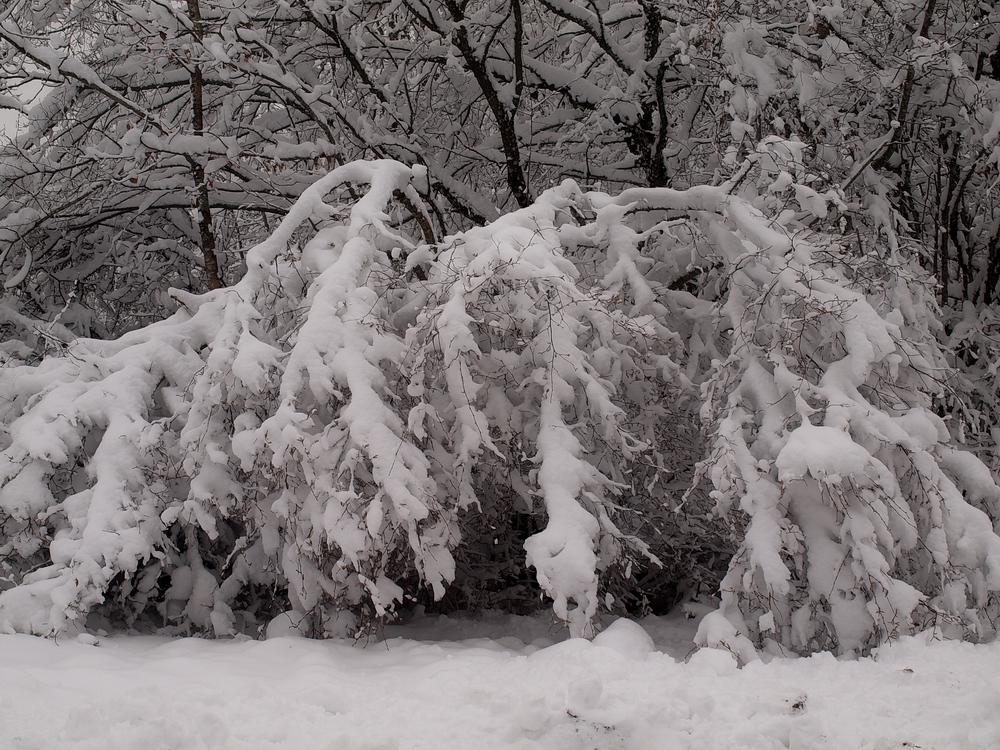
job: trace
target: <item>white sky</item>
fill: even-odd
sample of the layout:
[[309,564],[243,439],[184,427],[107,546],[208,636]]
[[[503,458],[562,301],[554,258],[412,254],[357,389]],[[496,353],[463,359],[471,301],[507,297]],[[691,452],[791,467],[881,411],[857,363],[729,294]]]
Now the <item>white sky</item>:
[[4,135],[8,136],[13,134],[16,125],[17,113],[10,110],[0,110],[0,135]]
[[[19,114],[13,110],[7,109],[0,109],[0,136],[12,136],[16,130],[17,121]],[[30,106],[38,103],[41,98],[40,93],[42,90],[42,86],[34,82],[33,84],[22,86],[15,89],[12,93],[20,97],[22,101],[27,102]]]

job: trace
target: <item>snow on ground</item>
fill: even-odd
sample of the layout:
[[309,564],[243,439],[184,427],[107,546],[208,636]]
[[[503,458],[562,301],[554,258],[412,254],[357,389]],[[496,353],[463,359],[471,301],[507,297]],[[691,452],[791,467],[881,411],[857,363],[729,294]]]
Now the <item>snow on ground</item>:
[[385,639],[360,643],[280,638],[264,641],[114,637],[56,641],[18,635],[0,636],[0,747],[4,750],[201,750],[206,748],[324,750],[543,748],[656,750],[762,748],[924,750],[1000,748],[1000,643],[981,645],[934,640],[926,635],[903,639],[866,660],[840,661],[829,655],[756,663],[739,670],[727,652],[692,649],[692,625],[679,616],[615,622],[593,642],[562,639],[548,620],[495,615],[473,619],[426,617],[385,630]]

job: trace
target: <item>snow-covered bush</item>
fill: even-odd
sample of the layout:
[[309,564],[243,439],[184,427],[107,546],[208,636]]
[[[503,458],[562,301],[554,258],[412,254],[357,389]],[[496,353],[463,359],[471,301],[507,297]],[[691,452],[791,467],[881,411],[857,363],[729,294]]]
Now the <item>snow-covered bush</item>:
[[[246,275],[237,285],[198,297],[174,291],[180,309],[173,317],[110,342],[79,339],[36,365],[6,361],[2,505],[4,577],[13,586],[0,595],[0,617],[5,628],[48,634],[80,626],[94,608],[128,624],[142,617],[221,634],[250,629],[275,613],[274,589],[284,590],[301,629],[332,633],[355,630],[364,615],[382,616],[403,600],[400,582],[414,572],[439,598],[456,574],[452,550],[462,542],[459,513],[500,494],[518,497],[524,512],[548,518],[526,544],[530,564],[574,632],[587,632],[598,605],[598,574],[628,549],[644,554],[646,545],[617,530],[613,498],[624,493],[628,461],[648,448],[628,431],[621,401],[638,410],[663,348],[651,316],[629,316],[578,284],[580,271],[564,254],[560,229],[580,191],[570,185],[492,227],[419,248],[390,223],[387,207],[400,192],[411,207],[421,203],[410,182],[424,173],[390,162],[348,164],[309,188],[272,237],[248,253]],[[346,184],[368,184],[368,192],[348,210],[323,196],[347,197]],[[630,265],[625,256],[608,269]]]
[[[902,633],[933,626],[951,634],[977,638],[993,634],[1000,601],[1000,542],[990,518],[997,518],[1000,491],[986,466],[972,453],[958,448],[940,409],[943,403],[961,404],[960,379],[940,338],[941,325],[930,278],[890,242],[874,250],[800,228],[788,207],[781,213],[782,195],[793,196],[798,210],[822,219],[827,207],[811,189],[792,180],[795,153],[776,140],[761,150],[777,165],[775,182],[755,202],[778,219],[768,227],[744,205],[732,212],[736,233],[717,228],[717,247],[728,254],[728,294],[719,308],[718,331],[727,337],[727,356],[715,362],[704,384],[704,413],[713,435],[710,454],[700,467],[700,479],[711,484],[719,509],[745,525],[740,546],[721,585],[721,608],[706,619],[699,632],[700,643],[727,647],[747,660],[760,648],[778,653],[828,650],[855,655]],[[845,210],[837,195],[826,196]]]
[[672,585],[697,590],[728,562],[720,611],[706,620],[701,639],[751,655],[756,648],[858,652],[895,634],[934,624],[986,636],[1000,580],[1000,541],[979,505],[993,509],[1000,493],[983,464],[955,446],[935,402],[952,373],[933,326],[935,307],[922,273],[895,251],[859,256],[849,243],[807,228],[841,198],[812,191],[800,165],[801,144],[771,138],[725,183],[682,190],[643,187],[608,196],[567,181],[491,224],[429,243],[412,238],[426,223],[418,190],[427,173],[391,161],[357,162],[336,169],[307,189],[272,235],[246,255],[247,273],[238,284],[199,296],[174,291],[177,314],[111,342],[67,337],[36,363],[19,362],[19,347],[7,346],[0,384],[8,399],[0,407],[0,627],[49,634],[104,622],[216,633],[255,632],[282,611],[283,623],[317,634],[352,633],[427,591],[437,600],[454,584],[472,607],[511,587],[522,602],[532,595],[525,567],[574,635],[592,634],[597,611],[635,605],[661,565]]

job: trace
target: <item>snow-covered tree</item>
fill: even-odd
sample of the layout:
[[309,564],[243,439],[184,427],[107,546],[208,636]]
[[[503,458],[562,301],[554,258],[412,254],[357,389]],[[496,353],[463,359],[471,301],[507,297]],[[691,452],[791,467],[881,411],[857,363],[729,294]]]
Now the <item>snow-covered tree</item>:
[[196,291],[242,273],[242,251],[262,237],[305,187],[334,165],[357,158],[392,158],[428,167],[426,238],[486,222],[568,177],[587,183],[689,186],[718,179],[728,129],[715,88],[719,76],[677,55],[690,47],[689,28],[704,20],[695,8],[674,19],[655,3],[599,3],[585,9],[564,2],[402,3],[274,3],[202,0],[167,5],[96,0],[38,8],[23,0],[6,9],[0,27],[3,102],[12,102],[43,85],[44,97],[27,111],[26,129],[0,153],[2,276],[20,311],[50,318],[69,303],[62,320],[84,327],[111,336],[169,308],[165,292],[169,285]]
[[4,282],[61,308],[74,284],[101,274],[113,276],[87,304],[119,295],[136,310],[143,307],[134,290],[171,284],[199,288],[196,258],[220,257],[219,275],[206,266],[204,282],[241,272],[240,252],[269,231],[272,220],[331,165],[357,158],[390,158],[425,165],[430,176],[425,205],[438,234],[486,222],[568,177],[614,190],[629,185],[688,187],[722,180],[766,136],[796,137],[810,145],[806,163],[865,210],[853,216],[857,229],[916,239],[926,248],[925,264],[939,277],[945,307],[955,298],[991,303],[999,275],[994,221],[1000,31],[995,11],[975,3],[906,2],[726,3],[594,2],[585,7],[559,0],[486,0],[470,3],[289,2],[202,0],[169,5],[96,0],[37,6],[20,0],[9,4],[0,25],[3,106],[43,83],[48,94],[28,113],[28,131],[3,153]]
[[[88,617],[226,633],[255,630],[281,611],[309,632],[350,633],[426,588],[438,599],[455,579],[463,545],[475,542],[476,516],[504,518],[506,501],[535,524],[524,540],[525,561],[573,634],[588,634],[600,607],[612,607],[637,567],[659,564],[650,518],[700,511],[692,489],[687,510],[671,492],[671,453],[702,392],[709,443],[697,478],[711,484],[718,519],[730,522],[739,545],[722,586],[722,608],[705,622],[703,640],[751,655],[754,648],[859,652],[899,633],[935,624],[979,637],[992,633],[1000,547],[991,522],[1000,492],[975,455],[957,448],[936,409],[951,371],[934,331],[936,308],[921,271],[895,251],[857,257],[851,244],[806,228],[841,199],[809,188],[796,142],[770,140],[727,182],[682,190],[638,187],[613,196],[566,182],[495,222],[428,245],[403,230],[427,172],[388,161],[345,165],[308,187],[273,234],[247,254],[247,274],[236,284],[198,297],[175,290],[179,313],[113,341],[68,338],[37,364],[20,364],[13,349],[0,373],[6,394],[0,499],[4,576],[11,587],[0,595],[0,624],[16,630],[45,633],[83,627]],[[686,409],[657,408],[669,398]]]
[[[528,544],[529,560],[575,633],[587,632],[598,603],[598,573],[629,547],[643,554],[646,546],[618,530],[612,498],[624,488],[586,458],[611,466],[645,449],[627,430],[613,394],[654,374],[622,369],[623,357],[653,355],[654,323],[622,315],[577,287],[577,268],[562,256],[558,230],[572,198],[553,195],[487,231],[455,237],[449,247],[419,249],[387,224],[386,206],[398,192],[408,204],[420,201],[410,182],[426,173],[386,162],[343,166],[309,188],[275,233],[248,255],[248,273],[238,285],[199,297],[173,292],[182,309],[174,317],[111,342],[77,340],[35,367],[9,361],[3,371],[14,395],[5,415],[3,510],[5,576],[17,585],[0,596],[5,627],[49,633],[80,625],[96,604],[131,623],[155,603],[162,620],[225,634],[247,626],[261,597],[247,591],[281,585],[295,611],[317,632],[353,630],[364,605],[380,617],[404,596],[397,582],[413,572],[439,597],[456,574],[452,553],[463,535],[456,518],[498,474],[476,466],[483,453],[523,464],[519,451],[531,451],[536,466],[506,478],[529,508],[540,493],[549,522]],[[322,196],[346,182],[369,183],[368,193],[345,214]],[[322,221],[323,227],[297,251],[293,242],[304,222]],[[580,337],[598,358],[594,365],[580,348]],[[250,609],[233,612],[239,598],[250,596]]]
[[[915,261],[888,247],[862,254],[850,243],[778,225],[766,229],[747,223],[756,251],[726,238],[733,254],[728,294],[719,310],[721,326],[728,330],[728,357],[715,362],[705,384],[705,411],[713,427],[712,452],[700,468],[722,511],[746,519],[742,542],[722,582],[722,608],[706,619],[699,634],[702,643],[724,646],[749,659],[756,647],[780,653],[827,649],[858,654],[898,634],[933,626],[953,634],[981,637],[994,633],[1000,580],[1000,541],[993,528],[1000,509],[1000,491],[986,466],[972,453],[959,449],[939,411],[956,377],[938,337],[939,321],[930,283]],[[791,169],[778,171],[775,184],[791,189],[800,210],[821,215],[825,207],[811,188],[793,183]],[[763,205],[774,203],[780,194],[775,190]]]

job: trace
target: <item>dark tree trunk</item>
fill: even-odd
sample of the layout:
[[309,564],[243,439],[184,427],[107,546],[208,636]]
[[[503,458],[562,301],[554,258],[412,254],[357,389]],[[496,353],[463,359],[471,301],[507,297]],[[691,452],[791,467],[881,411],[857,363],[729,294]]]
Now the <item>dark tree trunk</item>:
[[[195,157],[188,157],[197,193],[197,209],[200,240],[206,276],[206,285],[210,290],[220,288],[224,286],[216,252],[216,241],[212,224],[211,200],[207,178],[204,167]],[[195,64],[191,72],[191,88],[193,115],[192,127],[195,135],[204,136],[204,81],[202,71],[199,65]],[[194,33],[199,42],[203,39],[204,29],[200,11],[199,0],[187,0],[188,11],[194,27]]]

